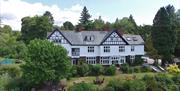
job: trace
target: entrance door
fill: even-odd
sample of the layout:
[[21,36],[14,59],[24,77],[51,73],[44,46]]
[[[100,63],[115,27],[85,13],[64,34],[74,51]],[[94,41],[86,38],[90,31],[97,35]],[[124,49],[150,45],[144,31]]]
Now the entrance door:
[[118,61],[119,61],[119,57],[111,57],[112,64],[116,64],[115,65],[119,64]]
[[78,59],[77,58],[73,58],[72,61],[72,62],[73,65],[77,65],[78,63]]

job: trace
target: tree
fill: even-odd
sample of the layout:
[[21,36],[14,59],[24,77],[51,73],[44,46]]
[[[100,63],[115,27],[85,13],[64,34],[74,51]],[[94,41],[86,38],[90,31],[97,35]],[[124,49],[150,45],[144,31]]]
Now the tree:
[[52,12],[47,11],[42,15],[48,17],[50,23],[53,24],[54,24],[54,19],[51,13]]
[[55,45],[47,40],[43,40],[35,39],[36,40],[32,40],[28,46],[28,55],[26,61],[25,59],[25,63],[22,67],[23,74],[23,78],[26,80],[30,87],[31,86],[42,85],[42,83],[47,81],[48,82],[56,83],[58,81],[63,78],[66,78],[70,70],[71,66],[70,60],[68,56],[67,57],[67,53],[66,49],[65,49],[59,45]]
[[17,41],[18,36],[17,35],[12,32],[14,31],[12,31],[10,26],[5,26],[2,28],[0,28],[1,29],[0,36],[0,51],[1,49],[0,54],[0,56],[3,57],[10,58],[23,59],[25,58],[27,49],[26,48],[25,44],[21,41]]
[[141,26],[138,26],[138,32],[145,41],[147,41],[145,40],[149,37],[151,37],[152,26],[150,25],[145,25]]
[[101,16],[99,16],[99,18],[94,20],[94,22],[93,22],[95,30],[103,30],[104,22],[101,18]]
[[175,50],[175,56],[176,56],[180,57],[180,8],[176,13],[176,23],[175,21],[176,25],[176,28],[175,29],[177,33],[177,37],[176,35],[177,38]]
[[63,23],[63,28],[66,30],[74,30],[74,26],[71,22],[67,21]]
[[[161,7],[158,11],[153,21],[153,26],[152,30],[153,28],[151,35],[152,35],[152,39],[154,48],[158,51],[158,54],[162,56],[162,65],[165,65],[165,63],[170,62],[171,64],[172,60],[172,54],[174,51],[175,46],[176,42],[176,33],[173,27],[175,25],[172,25],[173,20],[170,13],[169,13],[170,11],[163,7]],[[170,12],[174,12],[173,10]]]
[[158,58],[160,58],[159,54],[158,56],[158,52],[153,46],[152,39],[150,35],[146,40],[145,43],[145,50],[149,56],[157,61]]
[[21,39],[27,44],[32,40],[36,38],[39,39],[46,39],[47,36],[47,32],[52,31],[52,24],[50,23],[48,18],[44,16],[36,16],[32,17],[26,17],[22,18],[22,22],[21,26],[22,24],[21,30],[22,36],[21,34]]
[[81,14],[80,21],[79,19],[80,23],[78,24],[83,26],[85,30],[89,30],[92,29],[93,25],[91,19],[90,21],[91,16],[88,11],[86,7],[85,5]]
[[129,18],[128,17],[124,17],[120,20],[117,18],[115,22],[113,24],[113,28],[116,29],[122,29],[125,33],[132,34],[139,34],[138,31],[137,26],[132,16],[131,14]]
[[12,33],[12,29],[9,25],[5,25],[2,27],[0,27],[0,33],[10,33],[8,34]]
[[134,34],[139,34],[138,31],[138,27],[132,15],[130,13],[129,20],[132,24],[134,27],[135,28],[131,31],[134,31]]

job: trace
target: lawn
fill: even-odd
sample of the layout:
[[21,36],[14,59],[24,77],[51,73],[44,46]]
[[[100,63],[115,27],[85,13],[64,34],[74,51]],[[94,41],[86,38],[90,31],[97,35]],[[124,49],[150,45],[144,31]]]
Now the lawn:
[[[104,79],[103,78],[105,79],[104,83],[100,86],[100,89],[104,88],[106,86],[110,80],[116,79],[120,80],[124,80],[128,77],[131,77],[135,75],[136,77],[136,79],[141,79],[144,75],[148,74],[146,75],[154,75],[158,73],[148,72],[150,73],[140,73],[126,74],[119,74],[121,73],[114,75],[116,76],[100,76],[100,79]],[[72,78],[68,81],[67,85],[68,83],[68,87],[73,85],[75,81],[77,84],[78,82],[82,82],[83,81],[87,83],[93,83],[93,79],[94,80],[97,78],[94,76],[89,76],[85,77],[78,77]]]

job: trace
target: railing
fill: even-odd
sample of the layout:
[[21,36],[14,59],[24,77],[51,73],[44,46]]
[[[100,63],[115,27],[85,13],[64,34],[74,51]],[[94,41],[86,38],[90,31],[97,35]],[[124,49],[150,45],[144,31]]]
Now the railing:
[[79,56],[81,54],[78,52],[72,52],[72,56]]

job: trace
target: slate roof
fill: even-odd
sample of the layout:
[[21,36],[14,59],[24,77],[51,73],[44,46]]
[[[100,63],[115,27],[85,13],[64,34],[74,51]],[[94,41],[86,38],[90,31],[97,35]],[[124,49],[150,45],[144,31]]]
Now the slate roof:
[[[117,32],[116,30],[110,31],[79,31],[81,32],[73,31],[62,31],[56,30],[54,31],[59,31],[72,45],[100,45],[111,33],[115,31],[116,32]],[[122,37],[127,43],[131,45],[144,44],[144,42],[141,36],[139,35],[123,34]],[[90,42],[84,41],[84,40],[86,36],[93,36],[94,38],[94,40]],[[50,37],[53,32],[51,33],[46,34],[48,35],[48,39]],[[129,38],[133,40],[129,40],[126,38]],[[119,32],[118,34],[120,34]]]

